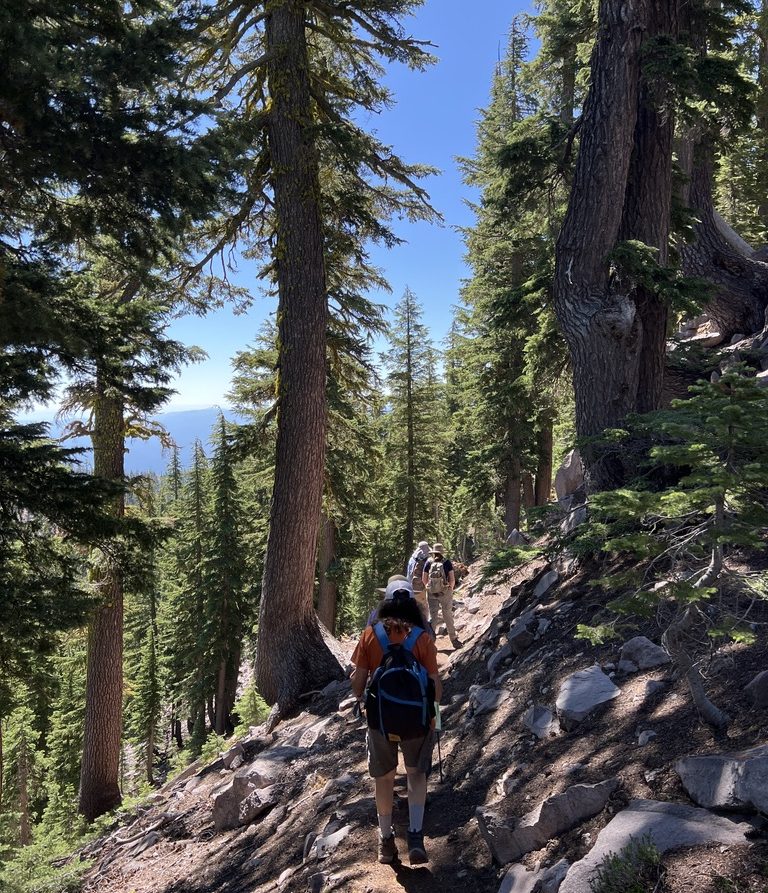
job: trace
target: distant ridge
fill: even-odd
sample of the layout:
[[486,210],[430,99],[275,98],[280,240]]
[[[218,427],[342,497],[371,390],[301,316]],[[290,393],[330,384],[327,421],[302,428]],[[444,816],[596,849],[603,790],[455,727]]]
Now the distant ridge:
[[[214,406],[200,409],[171,411],[157,414],[154,418],[162,424],[179,448],[181,463],[185,468],[191,464],[192,452],[195,441],[199,439],[208,453],[210,449],[210,435],[220,413],[229,421],[238,421],[239,415],[231,408]],[[164,450],[157,437],[146,441],[135,439],[129,439],[125,462],[126,472],[132,475],[148,473],[161,474],[167,469],[170,459],[170,450]],[[50,434],[54,437],[59,436],[63,426],[42,413],[36,418],[25,418],[20,421],[44,421],[50,424]],[[87,438],[74,438],[66,442],[67,446],[90,448],[90,444]],[[90,465],[89,452],[83,455],[85,465]]]

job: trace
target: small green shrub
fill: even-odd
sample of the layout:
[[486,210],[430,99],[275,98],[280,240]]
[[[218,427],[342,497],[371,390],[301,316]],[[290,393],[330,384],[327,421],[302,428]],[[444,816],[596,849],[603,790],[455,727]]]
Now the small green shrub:
[[518,566],[537,557],[541,554],[541,550],[535,546],[510,546],[498,550],[490,555],[484,568],[483,573],[478,585],[482,588],[487,583],[498,573]]
[[656,890],[661,873],[661,860],[659,852],[648,836],[631,841],[619,854],[611,853],[605,856],[598,868],[597,874],[590,883],[591,893],[652,893]]
[[235,731],[235,735],[242,735],[247,733],[250,726],[260,724],[266,720],[270,712],[270,708],[258,692],[254,682],[250,682],[234,705],[234,711],[239,717],[240,721]]

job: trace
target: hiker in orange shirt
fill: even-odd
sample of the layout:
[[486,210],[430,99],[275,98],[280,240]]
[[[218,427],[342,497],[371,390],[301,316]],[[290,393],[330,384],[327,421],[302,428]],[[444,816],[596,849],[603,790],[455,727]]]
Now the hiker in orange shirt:
[[379,827],[378,860],[386,864],[392,863],[398,854],[391,820],[399,745],[406,766],[409,813],[408,847],[410,864],[421,864],[428,861],[423,838],[423,824],[427,785],[434,743],[434,703],[439,701],[442,692],[434,641],[424,628],[424,620],[417,604],[409,581],[395,580],[389,583],[374,624],[364,630],[352,656],[355,669],[352,676],[352,691],[360,701],[368,685],[365,705],[368,724],[367,742],[369,771],[375,782],[375,796]]

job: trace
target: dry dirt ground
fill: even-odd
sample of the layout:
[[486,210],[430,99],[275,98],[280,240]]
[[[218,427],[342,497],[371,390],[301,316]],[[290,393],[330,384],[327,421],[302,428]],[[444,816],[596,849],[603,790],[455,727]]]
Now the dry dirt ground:
[[[461,590],[456,614],[465,646],[455,653],[444,636],[437,639],[444,679],[443,782],[432,772],[425,827],[430,863],[411,869],[406,860],[387,867],[376,863],[376,816],[365,764],[364,727],[348,710],[338,711],[340,696],[312,699],[302,716],[275,730],[278,743],[290,740],[290,730],[314,717],[333,716],[326,738],[295,757],[282,771],[280,803],[257,822],[232,831],[216,832],[211,821],[212,793],[231,776],[218,762],[191,779],[172,781],[153,797],[154,803],[134,813],[110,836],[87,849],[94,866],[86,873],[85,893],[253,893],[345,890],[349,893],[426,893],[460,890],[464,893],[496,893],[505,869],[494,865],[474,819],[476,807],[489,804],[508,816],[521,816],[545,798],[577,782],[592,783],[617,775],[622,785],[604,812],[522,860],[528,865],[548,864],[564,856],[572,862],[586,854],[613,813],[633,797],[689,802],[672,767],[680,755],[753,746],[766,740],[768,711],[754,711],[741,690],[766,665],[766,638],[761,631],[756,646],[730,645],[720,649],[707,685],[712,696],[734,719],[726,737],[718,738],[698,721],[683,684],[668,667],[615,679],[623,693],[570,732],[539,742],[523,726],[520,718],[532,701],[553,706],[559,685],[569,673],[592,665],[617,663],[621,641],[595,647],[573,637],[577,626],[603,611],[606,598],[589,584],[595,569],[570,571],[541,600],[540,614],[553,622],[525,654],[499,669],[495,684],[506,696],[497,710],[472,717],[468,698],[470,686],[488,684],[487,661],[514,616],[531,603],[531,591],[547,565],[540,558],[499,575],[480,587],[482,567],[474,566]],[[752,848],[684,852],[666,857],[658,893],[768,891],[765,843],[758,840]],[[351,830],[327,859],[302,861],[306,843],[330,824]],[[131,855],[132,844],[120,844],[115,837],[130,838],[160,823],[155,843],[139,855]],[[401,851],[408,817],[403,778],[398,781],[395,823]],[[347,773],[353,778],[335,799],[327,797],[327,784]],[[652,728],[658,735],[642,749],[637,744],[637,731]],[[248,745],[250,757],[273,741],[257,735]],[[644,633],[658,642],[659,630],[651,622],[626,634]],[[645,686],[652,679],[664,682],[664,689],[648,697]],[[754,622],[768,622],[766,610],[753,605],[751,617]],[[512,771],[505,795],[498,792],[501,777]],[[469,596],[480,611],[468,612]]]

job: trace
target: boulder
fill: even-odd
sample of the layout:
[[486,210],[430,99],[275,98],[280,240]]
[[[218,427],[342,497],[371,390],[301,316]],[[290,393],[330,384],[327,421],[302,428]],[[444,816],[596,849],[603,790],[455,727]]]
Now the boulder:
[[587,507],[584,503],[569,508],[568,513],[560,525],[560,530],[563,536],[567,536],[575,531],[577,527],[585,523],[587,519]]
[[542,740],[557,734],[559,730],[559,726],[556,719],[553,714],[548,708],[536,704],[532,704],[525,713],[522,718],[523,725],[538,738]]
[[329,830],[316,837],[309,850],[307,858],[309,859],[313,858],[322,859],[331,854],[352,830],[352,825],[347,825],[333,831]]
[[470,685],[469,710],[471,715],[477,716],[493,711],[509,696],[509,692],[500,689],[488,688],[481,688],[480,686]]
[[245,751],[242,744],[238,743],[222,754],[222,758],[225,769],[233,769],[237,768],[242,764],[245,757]]
[[750,697],[754,706],[760,708],[768,707],[768,669],[758,674],[744,689]]
[[536,601],[540,600],[559,580],[559,573],[555,570],[550,570],[541,577],[537,583],[532,596],[533,600]]
[[698,808],[684,805],[647,800],[632,800],[627,808],[618,813],[600,833],[594,846],[585,858],[571,866],[560,888],[558,893],[584,893],[591,889],[591,884],[604,857],[611,853],[619,853],[633,840],[648,836],[660,853],[677,848],[716,844],[735,845],[748,843],[745,835],[752,827],[745,823],[738,824]]
[[755,376],[755,380],[758,385],[764,387],[768,386],[768,369],[760,372]]
[[562,724],[569,731],[573,729],[591,713],[596,707],[618,696],[622,692],[596,664],[587,669],[574,672],[565,679],[560,688],[556,703],[556,708]]
[[688,795],[698,805],[709,808],[731,808],[742,809],[749,807],[768,813],[768,745],[760,745],[747,750],[723,754],[709,754],[686,757],[677,761],[674,766]]
[[298,747],[303,748],[310,749],[316,745],[326,742],[328,738],[328,727],[335,717],[330,716],[322,719],[317,722],[312,724],[304,730],[299,738]]
[[562,882],[565,877],[570,866],[566,859],[562,859],[554,865],[544,868],[536,868],[529,870],[521,865],[513,865],[504,876],[498,893],[557,893]]
[[638,672],[639,668],[637,664],[632,661],[628,660],[619,660],[617,668],[618,672],[624,674],[630,674]]
[[584,470],[578,449],[573,449],[565,456],[555,475],[554,486],[558,500],[563,500],[578,490],[584,484]]
[[645,730],[640,732],[638,736],[638,745],[642,747],[646,746],[651,740],[657,737],[657,733],[652,730]]
[[480,832],[488,845],[495,860],[502,865],[516,860],[527,853],[542,848],[548,840],[565,832],[581,822],[599,813],[605,806],[610,796],[619,786],[619,780],[614,778],[594,785],[573,785],[563,793],[548,798],[512,826],[496,813],[481,806],[476,812]]
[[522,655],[533,642],[535,637],[538,624],[536,616],[533,611],[528,611],[515,619],[507,634],[507,639],[512,651],[516,655]]
[[487,663],[487,667],[489,678],[493,680],[501,664],[513,655],[512,644],[507,643],[492,654]]
[[507,546],[523,546],[528,545],[529,539],[526,535],[522,533],[516,528],[513,528],[510,532],[505,541]]
[[237,825],[241,825],[248,824],[273,807],[278,802],[279,796],[279,790],[277,785],[273,785],[266,788],[257,789],[253,791],[244,799],[240,805]]
[[622,661],[629,661],[633,663],[641,670],[650,669],[669,664],[671,659],[665,650],[644,636],[637,636],[627,641],[622,648],[620,657]]

